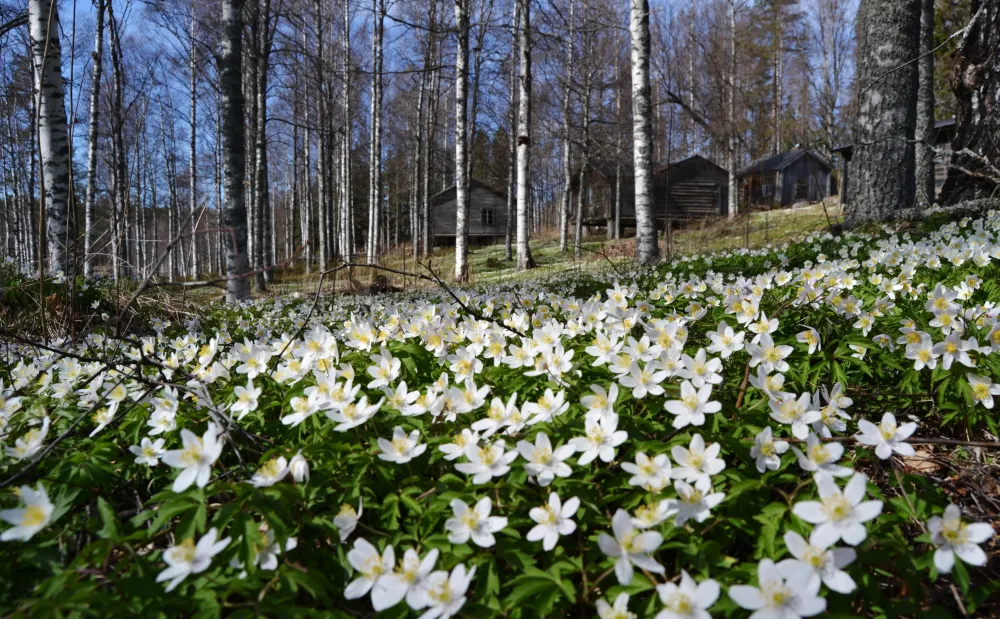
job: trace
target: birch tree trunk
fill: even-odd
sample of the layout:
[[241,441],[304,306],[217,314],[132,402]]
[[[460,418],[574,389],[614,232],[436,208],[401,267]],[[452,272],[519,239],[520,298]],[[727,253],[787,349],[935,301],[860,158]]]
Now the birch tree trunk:
[[226,302],[232,304],[249,297],[249,282],[246,277],[248,267],[246,247],[247,237],[247,222],[244,198],[244,112],[241,70],[243,21],[242,16],[243,0],[222,0],[222,14],[223,34],[219,59],[219,76],[223,111],[223,125],[222,132],[224,159],[225,207],[222,213],[222,226],[232,231],[224,236],[226,249]]
[[737,152],[736,101],[737,88],[736,81],[737,72],[736,63],[736,0],[729,0],[730,9],[729,13],[730,25],[728,55],[728,95],[727,122],[729,135],[728,144],[728,197],[727,214],[730,221],[738,215],[738,200],[739,194],[737,176]]
[[633,113],[633,154],[635,173],[635,208],[637,241],[636,250],[636,259],[639,264],[645,265],[657,262],[659,255],[652,189],[651,151],[652,145],[649,59],[650,55],[649,8],[648,0],[631,0],[630,28]]
[[455,22],[457,34],[455,101],[455,150],[456,221],[455,244],[455,282],[465,282],[469,279],[468,256],[469,205],[468,198],[468,164],[466,160],[468,143],[467,111],[468,97],[467,89],[468,85],[469,29],[468,0],[455,0]]
[[859,37],[857,78],[859,91],[855,124],[855,144],[850,173],[854,188],[847,210],[849,223],[870,220],[882,220],[894,217],[899,210],[912,207],[915,199],[914,150],[911,140],[915,130],[918,73],[916,63],[909,62],[919,55],[921,0],[864,0],[859,7]]
[[92,253],[93,249],[95,220],[94,215],[96,195],[97,149],[98,126],[100,106],[100,87],[103,69],[103,45],[105,0],[97,0],[96,7],[95,45],[93,56],[92,83],[90,97],[90,111],[88,125],[88,146],[85,209],[84,256],[84,277],[93,276],[94,257]]
[[423,172],[423,161],[425,134],[425,115],[426,101],[428,56],[425,51],[424,62],[424,71],[421,73],[417,109],[417,124],[416,141],[414,145],[415,158],[412,177],[413,186],[412,191],[411,221],[412,258],[415,262],[420,255],[421,237],[421,192]]
[[36,100],[38,124],[37,131],[42,176],[41,195],[45,213],[48,260],[50,269],[68,271],[69,255],[67,246],[70,158],[62,78],[58,11],[54,0],[29,0],[28,8],[31,44],[37,93]]
[[563,97],[563,166],[564,182],[560,213],[560,231],[559,248],[561,252],[566,252],[568,248],[569,218],[571,204],[572,174],[571,110],[572,104],[571,99],[573,76],[573,58],[575,31],[575,0],[569,0],[568,33],[566,41],[566,62],[565,81]]
[[915,153],[916,202],[919,207],[926,208],[934,204],[936,198],[934,145],[935,141],[935,96],[934,91],[935,69],[935,58],[931,51],[935,46],[934,41],[935,19],[934,0],[921,0],[921,15],[919,53],[923,55],[918,62],[918,84],[916,118]]
[[108,13],[112,75],[111,122],[112,154],[112,185],[113,189],[112,212],[112,249],[113,271],[115,280],[128,274],[128,243],[127,239],[128,223],[126,210],[128,193],[126,154],[124,137],[125,111],[124,100],[125,82],[123,53],[121,42],[120,24],[113,14],[113,5],[108,5]]
[[373,0],[373,70],[372,81],[370,171],[369,216],[368,262],[373,264],[377,262],[380,245],[380,219],[382,208],[382,80],[384,4],[383,0]]
[[255,249],[258,271],[254,276],[255,284],[259,289],[263,290],[265,283],[272,281],[273,273],[270,268],[274,263],[274,245],[272,221],[267,144],[267,98],[269,63],[273,37],[270,0],[261,0],[259,20],[259,29],[256,94],[255,169]]
[[516,224],[517,270],[522,271],[533,268],[535,264],[530,251],[529,240],[529,217],[530,183],[529,172],[531,113],[531,97],[530,0],[517,0],[520,6],[519,53],[520,59],[517,146],[517,218]]
[[[432,69],[428,79],[430,83],[426,94],[427,100],[425,107],[424,130],[422,147],[422,184],[421,188],[419,234],[421,239],[422,257],[428,258],[433,248],[433,240],[431,236],[430,190],[431,178],[431,158],[432,154],[431,145],[435,137],[435,122],[437,106],[437,93],[439,71]],[[436,24],[436,12],[437,4],[436,0],[430,0],[430,4],[428,24],[428,51],[425,67],[436,66],[436,59],[437,39],[434,31]]]
[[517,97],[518,81],[518,66],[517,57],[513,52],[518,46],[519,36],[520,2],[513,2],[510,79],[508,94],[508,157],[507,214],[505,236],[505,258],[508,262],[512,261],[512,241],[516,207],[515,195],[516,189],[517,162],[516,158],[517,154],[516,138],[518,117],[518,101]]
[[196,230],[197,188],[197,54],[195,33],[196,21],[193,5],[189,31],[189,56],[190,104],[189,183],[189,220],[191,239],[190,238],[191,275],[193,279],[198,279],[200,274],[198,247],[199,239]]
[[957,100],[956,133],[951,146],[954,154],[939,201],[945,204],[953,204],[959,201],[977,198],[995,197],[1000,183],[1000,89],[1000,15],[1000,3],[995,0],[977,0],[972,7],[974,18],[955,55],[956,64],[951,77],[951,85]]
[[[584,198],[586,174],[589,168],[591,140],[591,125],[590,121],[592,100],[591,96],[593,71],[589,66],[586,71],[582,92],[583,106],[581,117],[584,132],[579,179],[579,191],[577,197],[577,204],[574,235],[574,257],[578,260],[582,259],[583,226],[582,221],[584,213]],[[592,48],[593,36],[588,34],[587,38],[588,44],[585,52],[588,57],[592,57]]]
[[345,1],[343,8],[342,44],[343,60],[343,76],[344,80],[342,102],[343,126],[341,183],[341,213],[340,218],[342,234],[342,240],[341,245],[345,260],[351,261],[355,246],[354,231],[352,173],[351,151],[353,140],[351,112],[351,99],[349,95],[351,91],[351,41],[350,34],[351,24],[349,3]]

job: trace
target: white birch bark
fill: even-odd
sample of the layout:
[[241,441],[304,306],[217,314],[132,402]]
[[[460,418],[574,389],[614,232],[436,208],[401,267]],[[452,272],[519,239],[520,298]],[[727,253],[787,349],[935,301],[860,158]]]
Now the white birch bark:
[[468,145],[467,127],[469,31],[468,0],[455,0],[455,24],[457,32],[457,42],[455,98],[455,150],[456,221],[455,244],[455,268],[454,277],[457,282],[465,282],[469,279],[468,256],[468,238],[469,222],[467,149]]
[[728,204],[727,213],[729,219],[734,219],[738,213],[738,203],[737,158],[736,97],[737,89],[736,80],[737,76],[736,69],[736,0],[729,0],[729,9],[730,30],[728,39],[728,75],[729,79],[728,92],[727,122],[729,135],[728,140]]
[[190,107],[189,178],[189,221],[191,237],[190,241],[191,275],[194,279],[198,279],[200,274],[198,247],[199,239],[196,230],[197,190],[197,54],[195,34],[196,20],[193,5],[189,30],[189,78],[190,96],[189,103]]
[[566,68],[564,77],[565,81],[563,97],[563,164],[564,184],[560,212],[560,229],[559,248],[562,253],[568,250],[569,222],[571,203],[572,177],[572,158],[571,121],[572,102],[571,98],[574,69],[575,8],[575,0],[569,0],[568,31],[566,42]]
[[69,172],[70,158],[61,68],[61,53],[59,35],[59,15],[54,0],[28,0],[28,10],[31,44],[34,68],[38,124],[37,133],[42,174],[42,191],[46,223],[45,233],[47,244],[49,268],[66,272],[69,262],[67,243],[68,227],[67,223],[69,188]]
[[517,0],[520,6],[519,52],[520,60],[518,124],[517,137],[517,208],[516,219],[517,270],[522,271],[533,268],[535,264],[530,252],[529,237],[529,214],[530,186],[529,171],[531,112],[531,99],[530,0]]
[[630,28],[633,113],[633,154],[635,173],[635,208],[637,241],[636,250],[637,263],[644,265],[656,262],[659,256],[652,190],[651,150],[652,146],[651,124],[652,120],[650,93],[650,73],[649,62],[650,54],[649,9],[648,0],[631,0]]
[[94,258],[92,254],[94,239],[97,159],[97,143],[100,103],[100,87],[103,69],[103,45],[105,0],[97,0],[96,5],[95,48],[94,47],[90,100],[90,111],[88,125],[88,141],[87,170],[85,205],[84,258],[84,277],[93,276]]
[[[518,113],[518,66],[517,55],[511,53],[511,60],[508,97],[508,153],[507,214],[505,237],[505,258],[508,262],[513,260],[512,241],[516,207],[516,195],[517,155],[516,140]],[[514,1],[513,6],[511,50],[518,49],[519,34],[520,3]]]

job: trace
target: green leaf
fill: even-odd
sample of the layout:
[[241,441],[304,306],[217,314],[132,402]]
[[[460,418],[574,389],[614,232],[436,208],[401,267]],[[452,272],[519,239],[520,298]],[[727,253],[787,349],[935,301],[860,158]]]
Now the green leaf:
[[118,530],[116,522],[116,515],[112,506],[100,496],[97,501],[97,507],[102,526],[97,533],[102,539],[116,539],[118,536]]

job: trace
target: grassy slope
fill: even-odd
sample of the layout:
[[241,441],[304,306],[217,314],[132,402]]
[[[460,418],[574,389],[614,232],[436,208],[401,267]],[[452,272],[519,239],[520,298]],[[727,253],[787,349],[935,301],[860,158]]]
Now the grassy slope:
[[[729,221],[694,223],[673,233],[669,252],[661,231],[661,255],[685,255],[748,247],[752,248],[795,240],[815,231],[826,228],[842,219],[838,203],[819,204],[797,209],[788,209],[755,213]],[[631,261],[635,247],[634,239],[607,240],[603,237],[591,236],[583,244],[582,260],[575,260],[571,252],[559,252],[557,236],[550,234],[533,240],[531,249],[538,268],[524,273],[517,273],[514,262],[505,261],[503,244],[470,248],[470,271],[473,285],[515,281],[584,270],[611,269],[610,263],[621,264]],[[306,275],[299,269],[278,273],[267,294],[312,293],[318,281],[318,275]],[[382,257],[382,266],[404,271],[427,274],[427,268],[414,262],[403,248]],[[454,268],[454,250],[447,248],[434,252],[429,265],[444,281],[450,281]],[[393,286],[407,290],[429,283],[393,274],[385,274]],[[359,268],[354,270],[353,280],[366,285],[376,273],[371,269]],[[324,283],[324,291],[346,291],[347,279],[341,274],[336,283],[330,280]]]

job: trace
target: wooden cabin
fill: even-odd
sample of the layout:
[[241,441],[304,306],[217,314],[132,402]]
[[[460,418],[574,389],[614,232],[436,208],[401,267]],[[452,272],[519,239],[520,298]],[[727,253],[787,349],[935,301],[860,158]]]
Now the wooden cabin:
[[658,220],[667,219],[679,222],[726,216],[728,209],[728,171],[710,160],[699,155],[694,155],[683,160],[666,165],[654,173],[653,184],[655,211]]
[[[842,203],[847,203],[849,196],[849,163],[853,155],[853,144],[847,144],[833,148],[832,152],[841,156],[840,163],[840,195]],[[935,125],[935,147],[949,147],[954,136],[956,123],[954,118],[937,121]],[[948,174],[950,157],[944,154],[935,154],[935,189],[936,195],[940,193]]]
[[[468,223],[469,245],[487,245],[502,241],[506,235],[507,219],[507,194],[475,179],[469,179],[469,210]],[[456,232],[456,187],[452,185],[430,198],[430,206],[431,228],[435,246],[443,246],[454,245]]]
[[[709,217],[725,216],[727,210],[728,172],[705,157],[695,155],[667,165],[653,172],[653,194],[655,214],[658,220],[684,221]],[[616,170],[613,164],[603,163],[591,166],[585,176],[584,214],[583,224],[587,226],[606,225],[613,216],[614,199],[616,183]],[[619,183],[621,212],[620,221],[624,228],[635,227],[634,177],[632,168],[622,164]],[[576,211],[580,183],[578,172],[574,176],[571,193],[572,213]]]
[[740,188],[742,202],[751,206],[788,206],[800,202],[817,202],[830,196],[832,165],[814,152],[797,145],[792,150],[759,159],[738,170],[737,175]]

